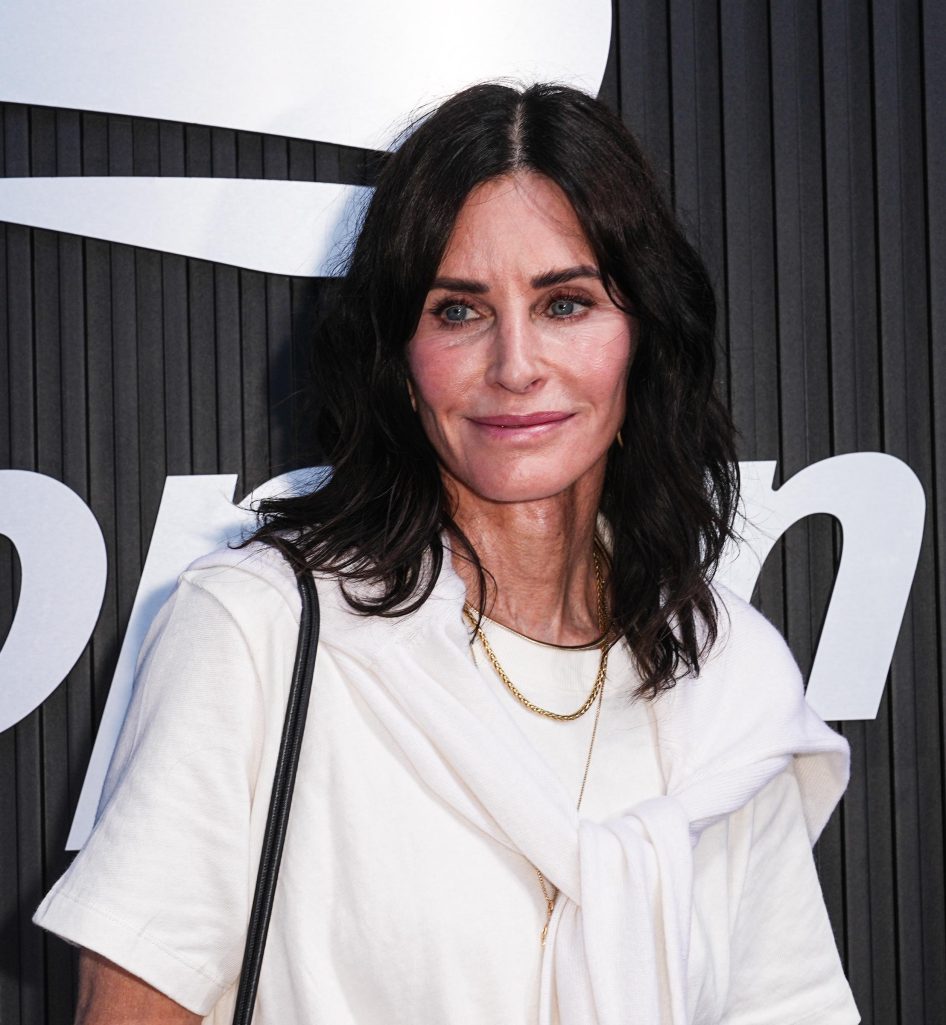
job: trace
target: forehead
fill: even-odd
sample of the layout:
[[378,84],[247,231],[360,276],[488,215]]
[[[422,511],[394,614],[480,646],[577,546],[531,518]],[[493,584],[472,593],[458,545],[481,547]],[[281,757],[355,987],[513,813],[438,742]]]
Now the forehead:
[[531,172],[521,172],[483,183],[472,191],[461,208],[439,269],[441,276],[452,276],[474,272],[484,277],[491,271],[495,274],[533,276],[539,270],[582,263],[596,265],[596,261],[573,208],[561,188],[549,179]]

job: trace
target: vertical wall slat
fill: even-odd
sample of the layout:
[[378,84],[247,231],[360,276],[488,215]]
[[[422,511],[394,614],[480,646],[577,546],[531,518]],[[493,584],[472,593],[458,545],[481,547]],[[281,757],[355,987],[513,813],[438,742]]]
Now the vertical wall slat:
[[[214,287],[214,355],[216,386],[216,415],[215,428],[219,463],[240,474],[238,492],[244,492],[245,472],[243,437],[241,342],[239,330],[240,309],[239,272],[236,268],[216,264],[213,269]],[[237,177],[239,173],[237,135],[233,132],[215,128],[211,133],[213,176]]]
[[725,245],[725,229],[721,87],[719,53],[719,25],[714,0],[673,0],[670,6],[670,45],[671,59],[673,180],[676,211],[706,265],[716,292],[722,358],[717,373],[721,396],[729,402],[728,337],[725,328],[728,320]]
[[[821,6],[826,205],[833,448],[837,452],[881,449],[879,365],[875,341],[878,331],[874,278],[876,258],[872,110],[867,99],[872,93],[869,11],[867,2]],[[877,925],[894,919],[892,888],[891,786],[886,751],[890,729],[886,701],[873,724],[847,723],[843,730],[852,747],[852,778],[842,814],[845,849],[846,947],[848,975],[864,1020],[896,1021],[896,964],[894,931]]]
[[[827,336],[827,285],[824,246],[825,229],[820,32],[817,4],[776,1],[770,5],[770,49],[772,69],[773,155],[776,232],[776,277],[778,288],[779,379],[783,480],[831,455],[829,346]],[[809,674],[836,575],[834,524],[828,517],[811,517],[792,527],[784,538],[785,568],[785,626],[804,674]],[[817,844],[818,868],[839,947],[844,948],[843,862],[844,850],[840,816],[834,816]]]
[[[59,241],[55,232],[33,231],[34,284],[33,303],[36,387],[36,470],[61,481],[63,475],[63,445],[60,312]],[[39,865],[38,891],[24,893],[26,908],[50,885],[53,866],[62,867],[62,841],[57,827],[67,812],[68,793],[68,759],[62,756],[68,749],[68,689],[60,685],[33,715],[38,716],[40,769],[36,782],[36,804],[41,809],[42,853]],[[38,985],[43,987],[43,1003],[46,1020],[58,1018],[56,1003],[62,1004],[62,989],[68,990],[72,971],[71,958],[60,944],[45,942],[38,946],[42,953],[41,962],[36,968]],[[31,173],[53,176],[57,171],[57,122],[55,110],[44,108],[32,112],[30,125]],[[58,990],[48,985],[47,979],[64,976],[64,986]]]
[[217,429],[217,415],[218,401],[215,345],[216,331],[215,310],[214,267],[211,263],[195,260],[187,264],[190,397],[192,468],[194,473],[212,473],[224,465],[218,454]]
[[[0,887],[0,1020],[20,1024],[20,986],[21,962],[19,942],[19,878],[18,849],[15,827],[17,820],[16,729],[8,729],[0,733],[0,822],[14,826],[0,829],[0,878],[5,882]],[[4,404],[0,412],[0,458],[4,467],[13,467],[12,423],[13,403],[14,352],[9,314],[16,282],[8,279],[9,228],[0,224],[0,365],[0,393]],[[18,593],[17,581],[18,560],[12,544],[0,536],[0,643],[4,642],[12,621]],[[0,115],[0,167],[6,175],[11,173],[8,164],[12,139],[8,138],[7,120],[16,117],[16,112],[5,106]]]
[[239,473],[238,493],[245,493],[244,426],[242,403],[242,360],[240,326],[240,272],[236,268],[217,265],[213,268],[214,290],[215,361],[217,396],[216,431],[219,464]]
[[[60,236],[59,243],[60,318],[62,381],[63,481],[84,500],[88,501],[88,452],[83,240],[74,236]],[[64,686],[67,700],[68,731],[66,758],[68,784],[64,790],[47,843],[47,885],[51,885],[72,859],[65,851],[65,842],[91,750],[93,730],[91,714],[92,666],[90,649],[86,647],[68,676]],[[68,1025],[72,1019],[76,995],[75,984],[76,953],[74,949],[49,944],[49,955],[64,958],[66,962],[51,968],[47,982],[50,1005],[50,1025]],[[80,165],[79,115],[73,112],[61,120],[60,140],[65,136],[69,146],[59,146],[59,170],[69,173]],[[47,756],[63,760],[63,751],[47,751]]]
[[[138,445],[137,468],[139,483],[139,528],[141,559],[143,564],[160,501],[167,469],[165,430],[165,352],[163,342],[163,307],[162,254],[141,248],[134,252],[135,293],[135,323],[134,342],[136,349]],[[132,134],[134,171],[136,175],[155,176],[161,172],[161,133],[159,123],[149,119],[135,120]]]
[[621,5],[619,24],[618,53],[620,65],[620,112],[623,120],[640,139],[667,194],[671,195],[673,173],[671,143],[669,40],[668,6],[643,0],[625,0]]
[[746,436],[741,458],[777,458],[779,452],[778,405],[771,397],[778,394],[778,363],[774,255],[770,90],[767,13],[764,5],[723,5],[721,23],[721,49],[723,65],[723,134],[727,220],[726,231],[729,323],[728,328],[733,385],[732,404],[734,418]]
[[242,342],[241,358],[242,370],[241,381],[243,422],[245,450],[245,477],[242,490],[247,493],[270,478],[271,456],[269,445],[268,388],[268,353],[266,343],[266,283],[264,275],[245,270],[240,273],[240,334]]
[[[217,403],[213,271],[213,265],[201,260],[188,260],[185,264],[186,272],[187,330],[189,399],[188,412],[190,427],[191,468],[193,473],[214,473],[218,466],[216,419]],[[213,133],[209,127],[189,125],[185,127],[185,169],[188,176],[211,177],[213,173]]]
[[97,724],[103,711],[112,669],[117,658],[119,641],[117,580],[114,553],[118,544],[118,529],[115,494],[116,483],[114,422],[112,414],[114,378],[111,313],[112,305],[111,246],[104,242],[88,239],[85,243],[85,267],[88,347],[87,364],[89,407],[89,489],[88,502],[102,531],[109,557],[105,593],[101,613],[91,642],[93,685],[92,703],[93,721]]
[[[936,0],[927,0],[921,5],[924,126],[927,220],[926,230],[929,304],[929,330],[931,366],[930,387],[932,413],[933,467],[928,495],[935,564],[937,611],[942,622],[943,581],[946,577],[946,506],[944,502],[944,483],[946,479],[946,408],[941,398],[946,392],[946,356],[943,343],[946,338],[946,120],[943,116],[941,97],[946,96],[946,6]],[[940,743],[939,773],[933,765],[924,768],[942,783],[945,776],[946,721],[943,695],[940,691],[938,715],[929,714],[937,720]],[[927,938],[926,960],[946,964],[946,930],[934,925]],[[943,882],[942,832],[924,853],[931,862],[926,870],[932,873],[942,896]],[[942,1007],[946,1002],[946,973],[938,972],[927,984],[927,1007]],[[941,626],[936,641],[936,660],[929,670],[930,679],[946,680],[946,645]],[[937,852],[940,856],[939,870],[934,866]]]
[[[42,890],[43,881],[42,758],[39,711],[35,711],[14,727],[14,777],[16,790],[17,908],[15,923],[10,923],[20,955],[19,1000],[22,1019],[45,1021],[44,944],[30,924],[29,906],[34,896]],[[36,354],[34,340],[33,297],[33,234],[28,228],[10,225],[7,230],[7,278],[9,290],[7,314],[10,352],[10,374],[9,381],[11,437],[10,466],[20,469],[37,470]],[[9,110],[6,120],[6,173],[31,173],[30,112],[24,108]]]
[[[239,276],[240,305],[239,309],[240,327],[241,397],[242,425],[244,439],[243,474],[240,491],[242,497],[270,477],[269,425],[266,406],[268,391],[268,369],[267,365],[265,275],[242,269]],[[264,142],[258,134],[237,132],[238,154],[238,170],[240,177],[264,178]]]
[[266,413],[268,421],[268,442],[274,476],[290,468],[294,454],[290,428],[291,418],[291,390],[294,384],[290,368],[292,323],[291,287],[288,279],[271,277],[266,280],[265,305],[266,333],[268,352]]
[[[775,229],[773,210],[771,95],[768,13],[765,4],[725,5],[721,6],[720,45],[722,69],[724,173],[725,177],[727,296],[730,383],[730,407],[740,435],[739,459],[777,459],[776,484],[784,480],[779,429],[781,397],[778,392],[779,349],[775,271]],[[759,599],[770,617],[781,626],[784,619],[783,578],[785,549],[779,544],[768,561],[758,584]]]
[[[901,457],[926,480],[931,466],[929,405],[924,372],[928,361],[925,227],[920,50],[918,4],[906,3],[873,6],[880,306],[885,450]],[[934,1009],[925,1005],[922,979],[927,969],[927,918],[938,909],[928,905],[931,882],[924,871],[924,843],[942,842],[942,799],[937,782],[931,795],[920,771],[927,755],[934,753],[939,737],[930,737],[922,714],[924,681],[917,671],[916,654],[935,643],[935,629],[926,600],[933,586],[931,561],[922,559],[891,671],[890,694],[893,728],[893,762],[900,1013],[903,1020],[921,1020]],[[931,538],[928,517],[924,546],[928,552]]]
[[[113,377],[110,415],[115,467],[115,512],[118,535],[122,540],[113,556],[115,564],[118,629],[123,632],[137,587],[143,556],[141,548],[142,526],[140,467],[139,376],[138,371],[136,253],[131,247],[113,244],[109,248],[111,285],[111,332]],[[132,176],[135,172],[135,126],[133,120],[121,117],[108,119],[108,174]]]
[[[165,456],[168,474],[186,474],[192,472],[190,397],[190,355],[188,329],[188,292],[187,259],[175,254],[162,254],[160,262],[162,319],[160,325],[164,367],[163,388]],[[187,148],[188,134],[185,127],[162,122],[159,126],[159,162],[162,175],[182,177],[187,174]]]

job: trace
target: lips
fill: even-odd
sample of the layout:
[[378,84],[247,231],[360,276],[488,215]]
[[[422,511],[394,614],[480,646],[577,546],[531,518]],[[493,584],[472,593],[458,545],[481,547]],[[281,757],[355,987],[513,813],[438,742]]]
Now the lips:
[[515,415],[479,416],[470,418],[473,422],[487,427],[517,429],[536,427],[560,422],[570,418],[572,414],[567,412],[553,411],[541,411],[529,414]]

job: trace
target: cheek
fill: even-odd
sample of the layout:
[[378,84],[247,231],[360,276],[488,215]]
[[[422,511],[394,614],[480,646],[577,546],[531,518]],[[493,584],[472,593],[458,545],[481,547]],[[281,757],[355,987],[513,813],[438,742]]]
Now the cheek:
[[634,338],[632,332],[623,325],[615,325],[611,331],[598,331],[583,340],[572,351],[571,367],[576,385],[590,402],[603,411],[614,410],[623,415],[627,382],[634,351]]
[[435,415],[456,405],[469,393],[476,380],[482,377],[482,369],[477,364],[470,351],[461,346],[417,339],[410,342],[408,349],[408,367],[413,384],[413,390],[419,404],[429,414]]

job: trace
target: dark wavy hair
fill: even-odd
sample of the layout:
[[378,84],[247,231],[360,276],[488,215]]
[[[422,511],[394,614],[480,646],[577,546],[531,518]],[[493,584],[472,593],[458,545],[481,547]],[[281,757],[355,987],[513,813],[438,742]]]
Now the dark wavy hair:
[[600,508],[612,528],[611,606],[615,635],[626,637],[642,681],[639,692],[653,698],[688,671],[695,672],[717,637],[717,607],[709,583],[732,530],[740,480],[731,417],[714,392],[716,301],[704,266],[677,224],[633,135],[601,102],[577,90],[557,84],[535,84],[523,89],[488,82],[463,90],[422,118],[382,167],[343,279],[315,335],[322,404],[317,423],[318,438],[333,468],[329,481],[310,493],[260,502],[257,529],[242,544],[256,540],[280,547],[291,534],[310,569],[338,575],[350,605],[363,614],[395,616],[413,611],[429,597],[445,557],[440,532],[446,531],[456,552],[471,560],[479,574],[481,615],[485,601],[485,571],[474,548],[456,525],[436,456],[409,404],[406,352],[461,207],[475,185],[518,171],[537,172],[558,185],[573,204],[610,295],[640,325],[637,348],[628,383],[622,447],[611,445]]

